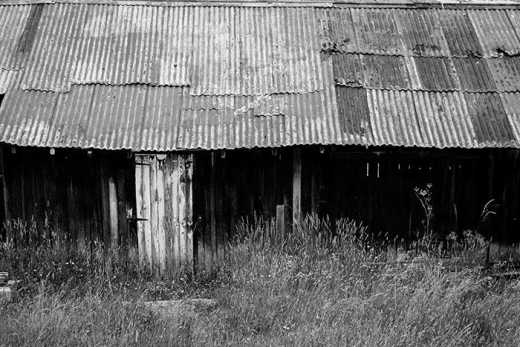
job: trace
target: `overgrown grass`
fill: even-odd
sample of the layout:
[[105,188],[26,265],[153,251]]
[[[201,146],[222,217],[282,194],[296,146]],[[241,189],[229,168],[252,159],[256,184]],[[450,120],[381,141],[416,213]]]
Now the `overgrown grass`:
[[[496,280],[475,264],[483,263],[484,251],[481,240],[468,232],[463,240],[452,240],[450,248],[460,266],[448,266],[445,252],[439,252],[435,243],[425,237],[409,254],[387,252],[383,244],[373,242],[363,227],[351,221],[341,220],[333,225],[329,221],[309,218],[291,234],[282,236],[275,234],[272,222],[260,220],[237,225],[237,237],[231,245],[217,275],[212,278],[190,278],[172,283],[154,282],[136,270],[123,270],[123,266],[112,266],[111,271],[94,271],[76,280],[50,280],[45,278],[34,280],[33,288],[16,303],[1,306],[0,340],[12,344],[77,345],[304,345],[406,346],[410,345],[457,346],[520,345],[520,280]],[[149,288],[160,287],[160,298],[203,296],[214,298],[219,304],[213,311],[185,315],[180,320],[168,321],[150,313],[141,303],[152,296]],[[6,256],[4,251],[3,259],[16,272],[25,261],[21,277],[31,265],[38,269],[42,266],[16,257],[31,257],[23,254]],[[124,276],[130,272],[135,288],[126,292],[120,282],[132,281]],[[39,264],[48,256],[54,259],[59,255],[41,253]],[[68,277],[80,276],[71,270]]]

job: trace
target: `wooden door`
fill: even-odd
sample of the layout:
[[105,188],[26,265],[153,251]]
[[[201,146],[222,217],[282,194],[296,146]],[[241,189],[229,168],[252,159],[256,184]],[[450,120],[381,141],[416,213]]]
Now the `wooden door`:
[[168,154],[135,154],[136,208],[139,260],[142,267],[152,272],[156,277],[171,278],[185,271],[193,271],[193,249],[192,212],[193,208],[192,193],[193,154],[186,154],[172,153]]

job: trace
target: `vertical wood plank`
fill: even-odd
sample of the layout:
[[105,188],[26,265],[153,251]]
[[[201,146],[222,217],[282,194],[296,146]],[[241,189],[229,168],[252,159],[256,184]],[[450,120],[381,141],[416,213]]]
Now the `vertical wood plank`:
[[128,199],[126,191],[126,183],[125,170],[120,169],[122,170],[118,170],[116,183],[118,219],[118,226],[119,244],[123,253],[128,255],[128,251],[130,247],[130,237],[128,229],[127,212],[127,204]]
[[287,233],[287,221],[288,215],[287,210],[287,206],[283,205],[277,205],[276,208],[276,223],[277,239],[282,241]]
[[180,271],[182,262],[181,255],[181,243],[179,227],[180,229],[179,203],[178,205],[179,197],[180,173],[178,169],[179,163],[178,157],[172,154],[171,161],[171,173],[172,179],[171,184],[172,198],[171,202],[172,204],[171,208],[173,213],[172,218],[173,225],[172,226],[173,255],[175,268],[174,272],[177,273]]
[[143,156],[136,154],[135,159],[136,164],[135,167],[135,181],[136,203],[137,232],[138,244],[138,254],[140,266],[146,267],[146,260],[145,227],[146,209],[145,199],[144,194],[144,179],[143,174],[145,167],[143,160]]
[[165,276],[166,272],[166,263],[167,259],[166,254],[166,249],[165,218],[164,198],[165,192],[164,188],[165,160],[158,160],[157,175],[157,217],[158,221],[157,226],[157,252],[159,264],[159,269],[161,276]]
[[142,222],[144,226],[144,243],[146,258],[147,266],[149,271],[152,271],[152,240],[151,235],[152,231],[151,208],[151,194],[150,181],[152,161],[149,156],[146,156],[146,165],[142,166],[143,170],[143,218],[144,220]]
[[183,154],[184,168],[183,184],[182,186],[184,190],[185,204],[184,206],[185,210],[185,220],[182,226],[185,228],[186,240],[186,245],[187,271],[193,272],[194,267],[193,266],[194,262],[193,253],[193,189],[192,185],[193,169],[193,154]]
[[302,183],[302,170],[301,149],[295,148],[293,152],[293,163],[292,196],[292,211],[293,229],[301,222],[301,201],[302,197],[301,193]]
[[113,176],[111,174],[108,180],[108,193],[109,205],[110,227],[110,247],[115,249],[118,245],[119,241],[118,225],[118,210],[117,197],[116,184]]
[[150,219],[151,223],[150,242],[151,261],[153,274],[157,277],[159,275],[158,246],[158,208],[157,175],[158,164],[156,155],[151,155],[150,178]]
[[109,208],[108,185],[107,183],[106,172],[104,168],[104,162],[100,162],[99,179],[101,191],[102,222],[103,228],[103,239],[105,247],[110,244],[110,222],[109,215],[110,217]]
[[178,163],[177,169],[179,173],[178,196],[178,200],[179,226],[178,230],[179,230],[180,245],[181,265],[182,271],[186,271],[188,256],[187,250],[186,235],[186,230],[185,226],[186,220],[186,201],[184,185],[185,166],[184,159],[181,155],[177,155]]
[[172,205],[172,161],[170,156],[168,156],[168,160],[165,161],[164,166],[164,187],[165,191],[164,202],[164,228],[165,238],[166,276],[171,278],[175,275],[174,252],[174,242],[173,238],[174,232],[174,227]]

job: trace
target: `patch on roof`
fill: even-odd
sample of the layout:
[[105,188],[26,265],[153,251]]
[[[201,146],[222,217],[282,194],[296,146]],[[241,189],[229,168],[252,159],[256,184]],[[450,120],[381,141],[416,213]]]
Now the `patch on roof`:
[[446,91],[459,89],[457,82],[457,75],[454,66],[449,58],[439,57],[414,57],[415,64],[417,73],[420,79],[421,89],[433,91]]
[[423,143],[428,146],[433,146],[442,148],[449,147],[473,147],[476,145],[473,127],[465,106],[465,100],[462,93],[454,92],[413,92],[413,100],[418,123],[422,134]]
[[462,57],[469,56],[477,56],[479,57],[483,55],[483,51],[479,41],[478,37],[466,11],[454,10],[439,10],[439,16],[445,38],[448,44],[452,56]]
[[[333,60],[332,61],[334,81],[336,84],[345,86],[358,87],[364,86],[364,80],[363,69],[360,55],[356,54],[334,54],[329,58]],[[330,57],[323,57],[323,59],[327,59]]]
[[479,93],[477,94],[466,94],[465,96],[469,114],[471,120],[475,131],[477,141],[481,144],[490,145],[502,144],[514,141],[515,137],[504,108],[499,94],[495,93]]
[[485,92],[488,91],[496,91],[497,89],[490,71],[489,70],[486,59],[478,58],[453,58],[452,60],[456,69],[462,90],[467,91]]
[[487,64],[498,90],[503,91],[520,91],[520,57],[505,57],[501,58],[487,59]]
[[413,93],[401,91],[368,90],[368,103],[370,111],[371,125],[374,142],[386,145],[394,145],[398,143],[407,146],[427,146],[424,142],[416,115]]
[[516,93],[505,93],[500,95],[501,96],[505,111],[510,125],[516,139],[520,139],[520,94]]
[[336,98],[338,102],[338,113],[340,128],[343,133],[343,136],[352,139],[356,142],[361,143],[366,142],[371,133],[370,124],[370,114],[367,101],[367,93],[366,89],[360,88],[336,87]]
[[361,59],[362,61],[364,76],[364,85],[369,88],[378,89],[393,89],[398,90],[415,89],[417,83],[414,83],[413,78],[413,67],[409,67],[408,64],[413,61],[404,57],[394,56],[363,55]]
[[417,56],[449,56],[449,49],[443,33],[437,11],[413,10],[397,10],[395,13],[396,22],[402,34],[403,41],[408,53]]
[[322,53],[345,53],[358,51],[357,43],[350,9],[340,8],[342,9],[317,9],[318,26],[320,40],[321,50]]
[[395,21],[394,16],[395,10],[383,9],[366,9],[352,8],[351,11],[358,44],[360,53],[386,54],[397,55],[405,53],[405,49],[402,43],[402,39]]

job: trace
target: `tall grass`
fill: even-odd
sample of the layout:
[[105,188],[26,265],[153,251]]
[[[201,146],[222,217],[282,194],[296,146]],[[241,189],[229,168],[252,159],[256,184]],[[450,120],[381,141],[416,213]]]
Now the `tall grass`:
[[[496,345],[511,346],[520,344],[520,282],[516,280],[497,280],[486,275],[481,268],[462,266],[455,271],[446,266],[431,242],[422,239],[418,252],[407,255],[407,262],[395,261],[382,244],[373,240],[362,225],[348,220],[333,221],[309,217],[289,235],[278,235],[274,230],[273,222],[260,219],[240,222],[219,271],[212,280],[194,278],[177,285],[143,280],[138,290],[156,286],[170,286],[170,297],[208,296],[216,299],[218,304],[214,310],[184,315],[180,320],[172,321],[154,315],[142,304],[143,296],[126,297],[123,291],[106,290],[107,281],[92,282],[86,292],[80,285],[57,288],[41,280],[35,295],[26,295],[16,303],[2,306],[0,314],[6,324],[0,324],[0,335],[13,344],[75,345],[291,345],[314,346],[344,345],[365,346],[481,346]],[[453,240],[451,247],[459,259],[482,258],[482,246],[473,234],[467,234],[464,240]],[[101,273],[92,277],[107,276]]]

